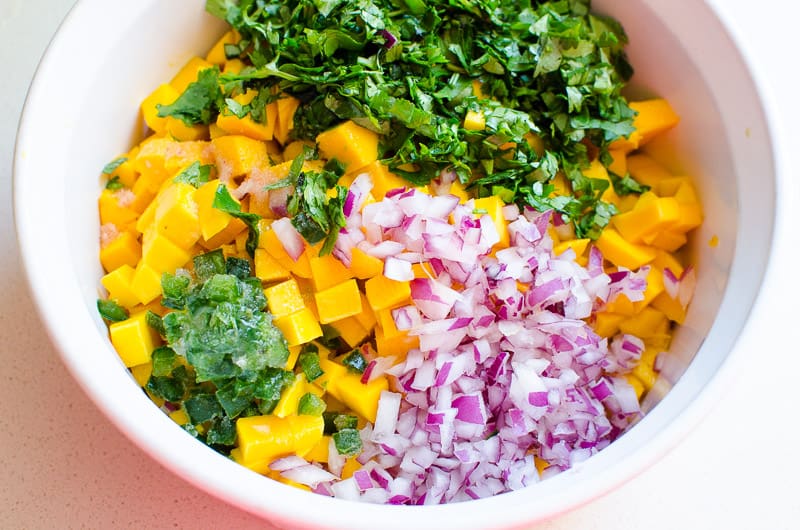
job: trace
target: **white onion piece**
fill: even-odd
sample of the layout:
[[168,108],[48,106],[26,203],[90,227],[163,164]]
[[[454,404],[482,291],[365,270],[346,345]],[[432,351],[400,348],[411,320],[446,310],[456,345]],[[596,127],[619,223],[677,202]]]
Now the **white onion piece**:
[[294,260],[297,261],[305,250],[304,240],[291,223],[290,219],[286,217],[273,221],[270,227],[275,233],[289,256]]

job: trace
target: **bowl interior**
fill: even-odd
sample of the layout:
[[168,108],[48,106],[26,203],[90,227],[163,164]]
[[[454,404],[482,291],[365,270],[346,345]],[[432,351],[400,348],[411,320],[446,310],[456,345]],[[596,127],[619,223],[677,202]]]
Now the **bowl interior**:
[[[203,54],[224,30],[220,22],[203,13],[203,2],[164,2],[145,0],[131,4],[99,0],[81,0],[73,10],[48,51],[29,95],[18,140],[15,168],[15,206],[20,246],[33,293],[45,324],[69,368],[101,409],[133,440],[169,468],[204,489],[246,509],[292,526],[369,528],[374,516],[387,523],[387,528],[403,528],[436,517],[438,527],[469,528],[518,524],[551,516],[596,496],[644,467],[675,442],[696,417],[706,390],[731,352],[761,283],[770,249],[774,206],[775,180],[772,154],[764,115],[746,65],[712,10],[702,0],[671,3],[655,0],[595,1],[594,9],[618,17],[630,35],[629,55],[636,72],[630,95],[666,97],[682,117],[681,125],[647,149],[678,173],[694,176],[707,216],[687,250],[698,271],[698,288],[685,325],[676,334],[669,359],[645,405],[648,415],[618,441],[579,467],[521,491],[458,506],[424,507],[361,506],[353,518],[349,503],[311,495],[270,481],[241,468],[193,440],[154,407],[127,373],[106,338],[106,329],[94,307],[101,290],[96,199],[101,189],[100,168],[137,140],[142,129],[137,105],[158,85],[168,79],[192,54]],[[85,60],[85,49],[95,50],[93,60]],[[708,244],[713,235],[720,241],[715,248]]]

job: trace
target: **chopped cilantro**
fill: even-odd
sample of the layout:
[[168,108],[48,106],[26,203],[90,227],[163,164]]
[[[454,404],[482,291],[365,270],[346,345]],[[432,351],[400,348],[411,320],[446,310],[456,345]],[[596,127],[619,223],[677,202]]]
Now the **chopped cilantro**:
[[181,274],[177,274],[163,273],[161,280],[161,285],[163,294],[161,304],[165,307],[173,309],[184,309],[191,281],[188,276]]
[[236,440],[236,435],[235,422],[229,418],[223,416],[214,419],[206,435],[206,444],[214,446],[219,445],[226,446],[230,446],[234,444]]
[[166,376],[171,374],[174,365],[177,358],[176,353],[171,348],[162,346],[163,347],[156,348],[152,353],[152,375],[158,377]]
[[199,282],[205,282],[214,276],[227,273],[226,261],[222,249],[217,249],[200,255],[194,256],[193,261],[194,273]]
[[216,191],[212,205],[213,207],[241,220],[248,226],[249,232],[248,238],[246,244],[246,249],[251,257],[253,257],[259,241],[259,232],[258,223],[261,218],[258,214],[243,212],[240,204],[235,201],[224,184],[220,184]]
[[111,322],[119,322],[127,319],[129,315],[127,311],[113,300],[109,300],[97,299],[97,308],[102,318]]
[[160,316],[152,311],[148,310],[145,316],[146,324],[152,329],[156,331],[159,335],[164,336],[165,332],[162,320]]
[[226,268],[226,273],[234,276],[241,280],[244,280],[251,276],[251,266],[249,260],[235,257],[228,257],[225,262]]
[[183,405],[190,420],[194,424],[201,424],[223,415],[224,411],[217,398],[213,394],[205,393],[201,393],[191,397],[184,401]]
[[117,169],[124,163],[128,160],[126,157],[120,157],[108,163],[103,167],[102,172],[103,175],[112,175],[116,169]]
[[195,162],[179,173],[173,180],[175,182],[179,182],[186,183],[198,188],[209,181],[213,165],[201,165],[197,160]]
[[221,101],[223,97],[219,84],[219,68],[216,66],[199,71],[197,80],[189,84],[186,90],[171,104],[167,105],[157,104],[158,117],[167,117],[171,116],[180,119],[185,125],[190,126],[198,124],[210,124],[218,115]]
[[120,180],[119,176],[115,176],[108,180],[104,188],[111,191],[116,191],[125,188],[123,184]]

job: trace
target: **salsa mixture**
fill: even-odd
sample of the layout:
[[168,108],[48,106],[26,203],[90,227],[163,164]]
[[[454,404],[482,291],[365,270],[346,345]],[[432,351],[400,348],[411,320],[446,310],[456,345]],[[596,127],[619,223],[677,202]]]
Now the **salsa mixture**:
[[673,174],[639,148],[678,123],[679,118],[665,99],[628,102],[621,92],[633,72],[625,57],[626,35],[616,20],[590,12],[589,0],[208,0],[206,9],[231,25],[205,58],[194,57],[168,82],[156,88],[140,105],[146,130],[140,143],[103,168],[105,186],[99,198],[104,294],[97,304],[119,357],[152,400],[191,436],[254,471],[314,493],[378,503],[431,504],[480,498],[520,488],[578,464],[608,445],[641,416],[640,400],[653,384],[675,326],[682,323],[695,286],[694,271],[678,253],[703,215],[691,178]]

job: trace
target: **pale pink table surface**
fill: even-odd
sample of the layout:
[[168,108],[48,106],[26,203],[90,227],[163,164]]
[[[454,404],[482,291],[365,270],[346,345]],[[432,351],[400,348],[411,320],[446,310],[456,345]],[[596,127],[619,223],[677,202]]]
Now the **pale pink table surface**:
[[[203,493],[164,469],[126,439],[97,410],[64,369],[33,308],[17,259],[11,207],[11,161],[17,121],[28,85],[46,44],[74,0],[0,0],[0,180],[0,399],[0,529],[73,528],[272,528],[266,523]],[[539,530],[778,529],[800,528],[800,413],[798,409],[800,350],[796,330],[797,298],[776,308],[776,323],[787,328],[785,334],[768,335],[741,360],[738,383],[690,436],[656,465],[616,491],[567,515],[535,527]],[[785,134],[800,148],[798,90],[800,86],[800,62],[792,48],[797,41],[798,6],[781,0],[754,2],[717,0],[738,32],[747,36],[746,49],[756,67],[771,77],[771,92],[782,101]],[[794,259],[782,266],[788,278],[800,263]],[[799,238],[783,244],[798,246]]]

